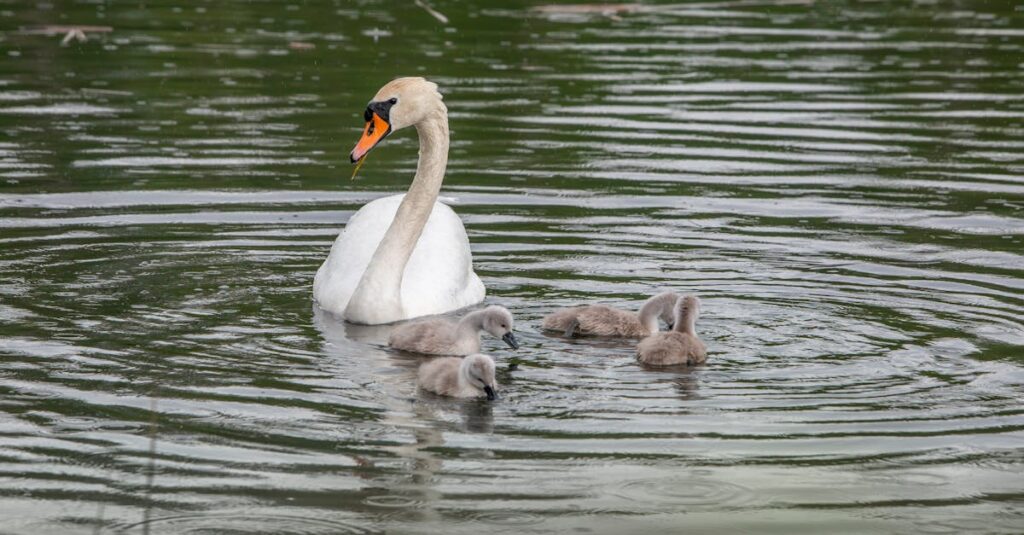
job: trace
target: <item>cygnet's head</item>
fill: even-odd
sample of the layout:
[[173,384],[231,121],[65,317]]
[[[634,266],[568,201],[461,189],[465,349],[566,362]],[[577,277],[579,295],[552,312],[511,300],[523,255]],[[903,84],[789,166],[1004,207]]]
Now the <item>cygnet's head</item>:
[[420,77],[405,77],[393,80],[382,87],[369,103],[364,113],[366,123],[362,137],[350,154],[351,161],[355,163],[363,158],[371,149],[392,132],[417,124],[433,113],[446,110],[436,84]]
[[675,319],[677,330],[682,330],[686,328],[692,329],[700,315],[701,303],[698,297],[690,295],[686,295],[678,299],[675,306]]
[[659,299],[662,304],[659,314],[659,319],[666,324],[669,330],[673,329],[675,322],[675,305],[679,298],[678,293],[670,291],[658,295],[655,299]]
[[484,317],[482,323],[483,330],[502,340],[513,349],[519,349],[519,344],[513,333],[513,316],[507,309],[501,306],[493,305],[483,310]]
[[464,380],[474,387],[483,391],[489,400],[494,400],[496,397],[496,391],[495,364],[491,357],[481,354],[473,354],[463,358],[460,368],[460,373]]

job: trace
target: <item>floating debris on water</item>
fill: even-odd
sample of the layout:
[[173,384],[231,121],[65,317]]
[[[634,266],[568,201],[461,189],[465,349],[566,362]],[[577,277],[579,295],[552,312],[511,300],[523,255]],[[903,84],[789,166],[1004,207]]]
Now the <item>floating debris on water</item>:
[[36,28],[32,28],[23,30],[19,33],[30,35],[45,35],[49,36],[65,34],[61,42],[61,46],[67,46],[71,41],[86,42],[88,41],[87,33],[109,33],[113,31],[113,27],[105,26],[75,25],[49,25]]

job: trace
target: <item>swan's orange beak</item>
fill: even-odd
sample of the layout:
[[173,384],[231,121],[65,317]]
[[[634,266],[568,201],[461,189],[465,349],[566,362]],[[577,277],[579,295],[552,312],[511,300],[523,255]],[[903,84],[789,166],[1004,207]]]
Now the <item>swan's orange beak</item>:
[[390,124],[376,113],[372,113],[370,118],[366,123],[362,136],[353,150],[350,155],[351,162],[355,163],[364,158],[369,151],[387,135],[391,132],[391,128]]

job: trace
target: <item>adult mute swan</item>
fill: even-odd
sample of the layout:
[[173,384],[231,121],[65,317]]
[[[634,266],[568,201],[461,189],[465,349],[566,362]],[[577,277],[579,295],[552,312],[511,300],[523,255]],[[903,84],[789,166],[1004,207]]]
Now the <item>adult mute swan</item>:
[[350,218],[315,277],[313,293],[318,305],[352,323],[381,324],[452,311],[483,301],[486,288],[473,270],[468,238],[462,222],[451,208],[437,201],[446,168],[449,144],[447,111],[436,84],[419,77],[397,78],[383,86],[369,103],[364,114],[366,124],[361,138],[350,154],[352,163],[359,162],[379,142],[393,132],[414,125],[419,136],[419,159],[415,176],[406,194],[384,197],[366,204]]

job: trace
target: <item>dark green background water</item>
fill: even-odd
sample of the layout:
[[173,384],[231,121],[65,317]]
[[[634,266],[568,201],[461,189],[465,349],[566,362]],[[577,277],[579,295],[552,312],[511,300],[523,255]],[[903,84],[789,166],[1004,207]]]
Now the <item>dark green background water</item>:
[[[605,10],[435,0],[447,26],[411,2],[7,2],[0,10],[0,533],[539,533],[544,532],[1017,533],[1024,522],[1024,13],[1015,2],[713,1]],[[362,108],[380,85],[397,75],[425,75],[440,84],[451,114],[452,152],[444,191],[467,226],[489,302],[507,305],[517,316],[523,366],[500,376],[504,393],[498,403],[456,402],[418,395],[414,387],[416,358],[382,348],[387,329],[352,329],[313,310],[312,277],[347,218],[367,200],[404,190],[416,164],[413,132],[392,136],[351,183],[347,155],[360,133]],[[700,294],[705,305],[698,329],[710,348],[709,363],[695,370],[653,371],[635,366],[631,343],[564,340],[539,333],[539,317],[556,307],[593,300],[634,307],[648,295],[665,288]],[[114,30],[62,48],[61,37],[33,31],[46,24],[101,24]],[[504,366],[512,354],[489,338],[485,346]]]

